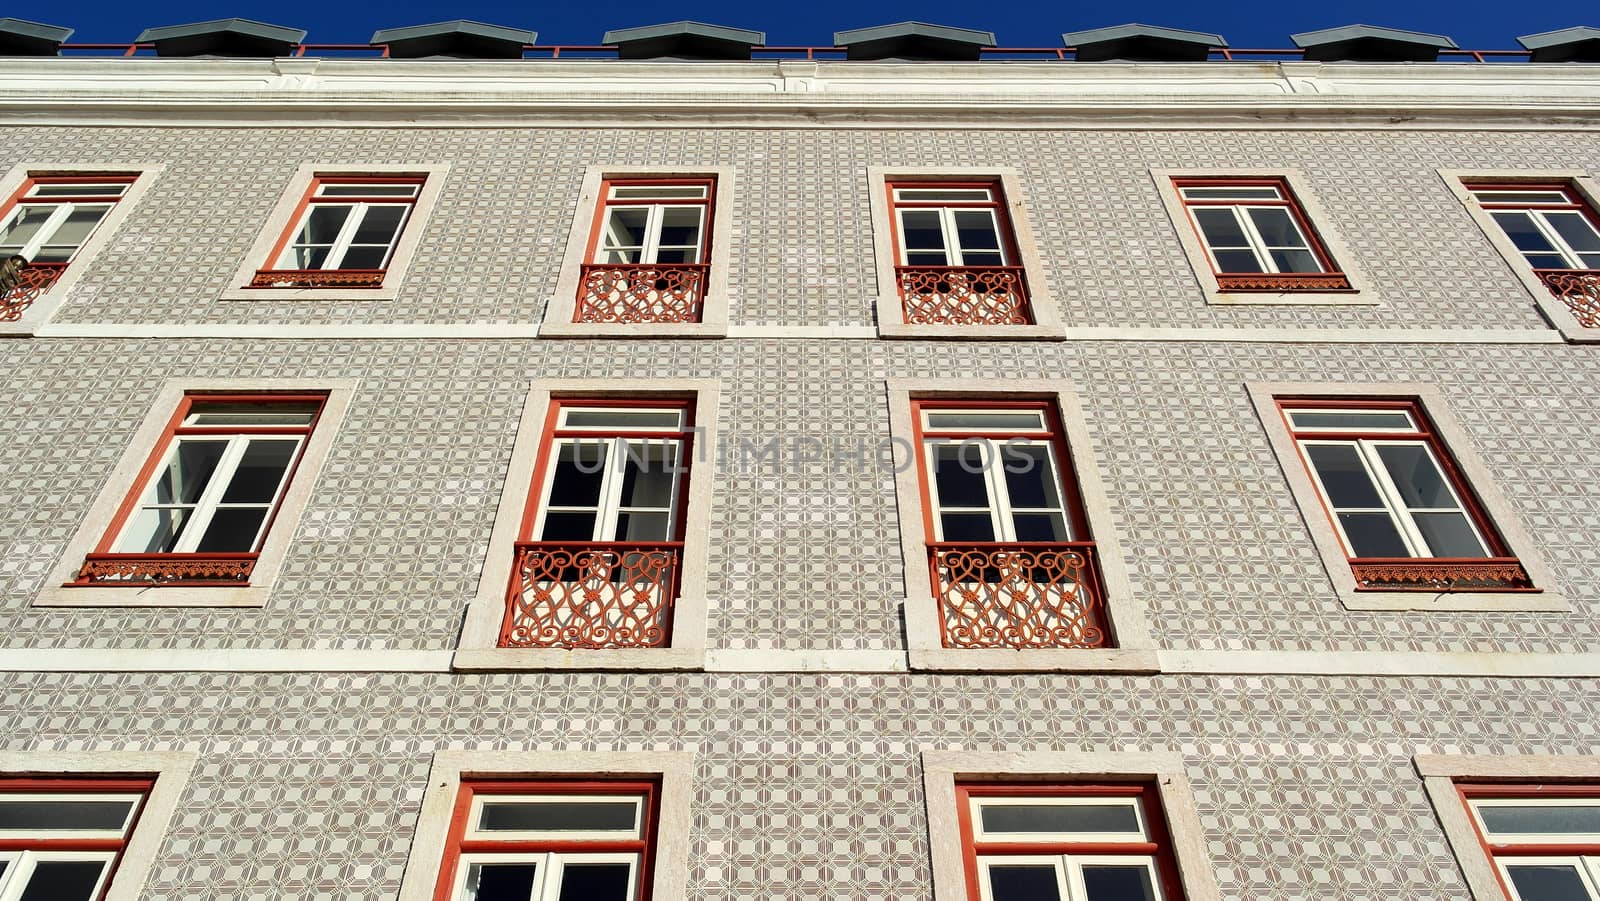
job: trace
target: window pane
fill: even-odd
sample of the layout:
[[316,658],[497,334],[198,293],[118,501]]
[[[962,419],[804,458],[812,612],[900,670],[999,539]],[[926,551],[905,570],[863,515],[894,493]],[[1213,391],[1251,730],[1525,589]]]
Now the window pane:
[[169,459],[165,468],[156,479],[151,493],[145,503],[168,504],[194,504],[204,491],[229,443],[228,439],[212,440],[179,439],[178,446]]
[[298,441],[277,439],[252,439],[249,444],[222,498],[222,503],[268,503],[272,501],[298,446]]
[[639,542],[654,542],[671,540],[669,515],[665,512],[655,513],[637,513],[630,512],[618,514],[616,533],[613,540]]
[[1500,225],[1519,250],[1526,252],[1554,252],[1554,246],[1536,227],[1529,213],[1519,211],[1498,211],[1491,214]]
[[317,196],[330,197],[409,197],[416,196],[420,186],[412,184],[322,184],[318,189]]
[[296,246],[291,249],[287,262],[289,268],[306,270],[322,268],[327,260],[330,250],[328,246]]
[[142,509],[133,516],[125,534],[114,550],[120,553],[168,553],[175,547],[180,533],[190,514],[189,509]]
[[558,446],[555,468],[548,502],[551,506],[564,507],[568,506],[593,507],[599,504],[606,459],[611,445],[606,439],[577,443],[565,443]]
[[943,513],[940,518],[943,541],[950,542],[986,542],[996,540],[990,515],[986,512],[977,514],[965,513],[960,514]]
[[537,873],[537,864],[532,862],[497,864],[475,863],[471,865],[466,882],[466,898],[472,901],[527,901],[531,898]]
[[100,876],[106,865],[105,861],[41,861],[37,863],[19,901],[93,901]]
[[1353,556],[1362,558],[1377,557],[1408,557],[1412,556],[1390,515],[1386,513],[1342,513],[1337,515],[1350,543]]
[[18,208],[17,215],[13,216],[4,229],[0,229],[0,246],[21,248],[37,235],[39,229],[54,211],[57,207],[53,205],[26,205]]
[[1279,272],[1290,273],[1314,273],[1323,271],[1323,267],[1312,252],[1305,250],[1271,250],[1269,252]]
[[1061,901],[1060,889],[1055,866],[1044,864],[1010,865],[1006,864],[990,864],[987,869],[992,898],[996,901]]
[[544,528],[538,539],[543,541],[595,541],[596,513],[592,511],[553,511],[546,514]]
[[614,186],[611,190],[611,198],[616,199],[697,199],[706,197],[707,189],[704,185],[684,186],[656,185],[638,185],[636,186]]
[[1600,251],[1600,236],[1586,217],[1576,212],[1553,212],[1545,214],[1547,220],[1562,239],[1574,250],[1580,252],[1591,252]]
[[1469,520],[1465,514],[1457,512],[1441,513],[1414,513],[1413,517],[1432,554],[1439,557],[1488,557],[1488,552],[1473,530]]
[[1194,211],[1195,217],[1208,244],[1213,248],[1240,248],[1249,246],[1243,231],[1231,208],[1201,208]]
[[896,198],[903,201],[914,202],[948,201],[987,202],[991,199],[989,190],[981,188],[968,189],[956,188],[896,188]]
[[629,889],[632,866],[627,863],[576,863],[568,862],[563,864],[559,901],[630,901]]
[[1277,200],[1282,198],[1275,187],[1186,187],[1182,189],[1185,198],[1199,200]]
[[1292,410],[1287,412],[1292,424],[1298,428],[1309,429],[1314,428],[1358,431],[1365,430],[1415,430],[1415,426],[1408,414],[1401,412],[1346,411],[1316,411]]
[[1300,233],[1287,209],[1280,207],[1253,208],[1248,211],[1258,232],[1267,246],[1284,248],[1305,247],[1307,242]]
[[983,831],[989,833],[1078,833],[1143,835],[1135,809],[1131,803],[1121,804],[986,804],[980,803],[980,815]]
[[699,262],[699,254],[697,248],[680,248],[660,247],[657,251],[655,262],[659,264],[687,264]]
[[630,797],[616,800],[485,800],[477,827],[483,831],[594,832],[636,832],[639,803]]
[[30,262],[37,263],[65,263],[70,262],[77,249],[75,246],[57,247],[49,245],[39,247],[38,251],[33,254]]
[[269,511],[267,507],[247,507],[243,508],[221,508],[216,510],[196,548],[197,553],[243,553],[253,551],[258,533]]
[[622,429],[664,429],[675,430],[681,427],[683,411],[673,409],[663,410],[632,409],[628,410],[600,410],[568,408],[563,411],[562,426],[568,428],[583,428],[612,427]]
[[964,251],[973,250],[996,250],[1001,247],[995,219],[989,212],[981,210],[959,210],[954,212],[954,216],[959,244]]
[[945,248],[939,213],[934,210],[902,210],[901,215],[901,228],[904,245],[908,250],[941,251]]
[[104,831],[121,832],[135,803],[132,799],[92,800],[64,797],[60,799],[20,798],[0,798],[0,830],[52,831],[56,830],[79,831]]
[[1087,901],[1156,901],[1156,896],[1148,868],[1140,865],[1084,865],[1082,871]]
[[646,443],[634,441],[625,445],[624,479],[620,497],[620,505],[626,507],[651,507],[665,509],[671,504],[675,477],[673,470],[676,463],[677,443],[652,442]]
[[1381,445],[1376,448],[1378,454],[1408,507],[1458,509],[1458,504],[1444,478],[1424,445],[1420,444]]
[[621,208],[610,210],[607,219],[604,243],[606,247],[641,247],[645,242],[645,234],[648,215],[648,210],[644,208]]
[[1543,191],[1508,191],[1474,190],[1474,194],[1486,203],[1562,204],[1571,202],[1563,192],[1555,190]]
[[931,429],[947,430],[960,429],[1008,431],[1039,431],[1045,428],[1042,413],[1028,411],[1008,412],[998,411],[928,411],[926,415],[926,428]]
[[1260,261],[1252,250],[1219,250],[1214,252],[1219,272],[1224,273],[1259,273],[1264,271]]
[[1034,541],[1043,542],[1063,542],[1069,539],[1064,516],[1058,513],[1038,514],[1031,513],[1025,514],[1018,513],[1012,515],[1015,540],[1026,542]]
[[371,244],[387,245],[392,242],[408,210],[408,205],[392,204],[373,205],[367,208],[356,230],[351,243],[360,245]]
[[1381,508],[1386,507],[1361,461],[1357,449],[1352,445],[1311,444],[1306,446],[1306,451],[1323,485],[1330,504],[1337,509],[1360,508]]
[[661,228],[657,243],[662,246],[678,246],[695,245],[699,242],[700,226],[703,209],[698,206],[669,206],[662,209]]
[[1539,865],[1507,864],[1507,871],[1518,895],[1525,901],[1593,901],[1575,865]]
[[616,265],[623,264],[634,264],[642,261],[642,249],[635,248],[633,249],[611,249],[605,251],[601,254],[598,263]]
[[121,196],[130,186],[124,183],[70,183],[66,184],[38,184],[28,193],[29,197],[93,197]]
[[332,244],[337,237],[353,207],[342,204],[319,204],[311,207],[294,239],[295,244]]
[[1492,834],[1600,834],[1600,803],[1575,805],[1555,805],[1531,804],[1523,806],[1480,805],[1476,808],[1487,830]]
[[999,451],[1010,503],[1013,508],[1058,508],[1062,506],[1054,467],[1047,448],[1040,446],[1002,446]]
[[388,246],[350,246],[339,263],[338,268],[347,270],[358,269],[381,269],[385,267],[389,251]]
[[193,426],[303,426],[311,424],[320,405],[316,402],[294,403],[211,402],[196,400],[191,407],[184,425]]
[[934,476],[939,507],[975,507],[986,508],[990,506],[987,481],[985,475],[986,463],[983,445],[971,444],[941,444],[934,447]]
[[80,247],[109,209],[105,204],[94,206],[76,206],[64,221],[47,239],[52,246]]

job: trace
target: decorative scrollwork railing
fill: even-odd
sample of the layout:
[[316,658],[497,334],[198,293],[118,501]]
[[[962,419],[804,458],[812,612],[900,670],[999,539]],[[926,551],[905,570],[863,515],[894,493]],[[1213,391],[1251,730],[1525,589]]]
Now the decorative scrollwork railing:
[[0,322],[15,322],[20,320],[27,309],[55,283],[66,268],[66,263],[28,263],[9,273],[0,284]]
[[588,264],[583,266],[573,321],[583,323],[696,323],[701,321],[703,300],[709,275],[709,263],[684,264]]
[[903,306],[905,322],[909,324],[971,325],[1025,325],[1033,323],[1023,266],[975,267],[896,266],[896,279]]
[[677,593],[682,546],[681,542],[537,542],[517,544],[511,582],[507,596],[507,611],[499,641],[501,647],[530,648],[631,648],[667,646],[670,636],[672,612]]
[[356,269],[339,270],[258,270],[251,280],[249,287],[286,288],[382,288],[386,270]]
[[1103,624],[1102,591],[1098,571],[1095,545],[1091,542],[1031,543],[937,543],[929,545],[932,583],[938,605],[944,646],[954,648],[1088,648],[1105,646],[1109,640]]
[[88,554],[72,585],[132,586],[145,585],[242,585],[248,583],[257,559],[255,553],[214,553],[132,554]]
[[1353,291],[1352,285],[1344,274],[1335,272],[1323,273],[1217,273],[1218,290],[1234,292]]
[[1531,578],[1517,558],[1456,559],[1452,558],[1352,558],[1350,564],[1359,590],[1439,592],[1456,591],[1528,591],[1535,590]]
[[1600,328],[1600,270],[1534,270],[1553,295],[1565,302],[1580,326],[1587,328]]

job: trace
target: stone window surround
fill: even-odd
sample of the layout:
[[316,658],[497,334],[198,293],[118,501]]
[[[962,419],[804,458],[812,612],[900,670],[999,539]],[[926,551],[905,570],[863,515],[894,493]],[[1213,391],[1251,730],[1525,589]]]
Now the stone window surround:
[[[396,299],[420,246],[428,221],[441,195],[445,179],[450,167],[446,164],[324,164],[306,163],[297,168],[241,264],[219,296],[221,300],[276,301],[327,300],[351,301]],[[292,220],[317,176],[352,177],[414,175],[425,179],[391,256],[381,288],[247,288],[256,271],[269,267],[268,257],[279,240],[293,224]]]
[[[1209,305],[1378,305],[1382,301],[1358,264],[1354,254],[1332,226],[1332,218],[1321,204],[1304,172],[1295,168],[1230,168],[1184,169],[1150,168],[1150,172],[1182,247]],[[1219,287],[1213,264],[1194,227],[1174,179],[1224,178],[1282,179],[1288,186],[1301,212],[1331,259],[1350,283],[1352,291],[1228,292]]]
[[100,252],[112,242],[116,231],[148,192],[165,168],[164,163],[53,164],[19,163],[0,177],[0,204],[11,198],[29,178],[41,176],[84,176],[114,174],[137,176],[118,202],[114,204],[69,265],[46,291],[31,304],[18,322],[0,323],[0,336],[31,336],[39,326],[48,322]]
[[34,751],[0,751],[0,773],[6,776],[99,777],[114,775],[151,775],[155,781],[145,800],[102,901],[136,901],[144,896],[144,887],[174,812],[197,760],[194,753],[163,751]]
[[921,753],[935,901],[972,901],[967,895],[964,849],[960,834],[955,787],[957,781],[1023,782],[1028,781],[1075,782],[1154,781],[1160,799],[1186,901],[1218,901],[1221,897],[1212,873],[1205,838],[1181,755],[1169,751],[1035,752],[938,750],[924,748]]
[[[875,267],[878,292],[875,306],[879,337],[889,339],[962,339],[1063,340],[1067,336],[1045,278],[1045,270],[1030,224],[1018,170],[1008,167],[895,167],[873,166],[867,169]],[[1029,306],[1035,322],[1031,325],[951,325],[906,323],[895,272],[896,250],[891,223],[892,211],[887,193],[890,182],[930,182],[996,180],[1003,194],[1017,252],[1027,280]]]
[[[554,294],[549,298],[539,332],[539,337],[650,337],[718,338],[727,336],[729,313],[729,278],[731,266],[731,238],[736,169],[726,166],[669,167],[625,165],[621,166],[590,166],[585,169]],[[710,212],[709,277],[702,302],[700,323],[573,323],[582,274],[605,179],[630,178],[714,177],[715,193]]]
[[[147,413],[33,603],[37,607],[264,607],[358,383],[354,379],[204,379],[182,378],[164,382]],[[315,428],[305,442],[303,453],[261,548],[249,584],[237,586],[68,586],[87,555],[100,543],[168,425],[180,401],[187,392],[218,393],[291,392],[295,391],[326,391],[328,395]]]
[[1471,818],[1455,786],[1456,779],[1526,783],[1553,781],[1600,781],[1600,756],[1572,755],[1470,755],[1416,754],[1413,761],[1452,852],[1458,863],[1474,901],[1507,901],[1494,865],[1485,853]]
[[[720,385],[716,379],[554,379],[532,381],[523,408],[477,591],[468,606],[460,643],[451,663],[455,670],[698,670],[704,667],[707,639],[707,563]],[[642,396],[695,398],[695,438],[683,524],[684,543],[679,596],[675,602],[669,647],[661,648],[579,649],[543,648],[503,648],[496,646],[506,610],[506,595],[513,565],[513,550],[530,496],[551,398],[634,398]]]
[[[1412,611],[1487,612],[1491,611],[1560,612],[1571,609],[1567,601],[1555,588],[1555,582],[1536,545],[1506,499],[1463,428],[1452,415],[1442,393],[1430,383],[1369,383],[1270,382],[1245,385],[1302,517],[1337,594],[1346,609],[1366,611]],[[1434,425],[1437,436],[1508,548],[1524,567],[1538,591],[1529,593],[1479,592],[1358,591],[1345,550],[1325,512],[1323,501],[1278,410],[1276,397],[1297,395],[1357,399],[1364,398],[1403,397],[1416,399]]]
[[1074,478],[1097,549],[1106,596],[1104,609],[1118,646],[1110,648],[1012,649],[959,649],[943,647],[929,572],[920,473],[914,459],[894,474],[907,598],[904,605],[909,667],[914,670],[1017,672],[1042,671],[1118,672],[1157,672],[1157,655],[1149,633],[1144,603],[1134,593],[1124,567],[1124,559],[1085,421],[1073,385],[1062,380],[892,379],[886,381],[891,439],[897,447],[896,462],[902,449],[915,448],[911,401],[924,398],[1037,399],[1056,404],[1071,462],[1070,476]]
[[1570,186],[1592,209],[1600,210],[1600,183],[1583,170],[1575,169],[1546,170],[1504,170],[1484,169],[1462,170],[1440,168],[1439,175],[1533,298],[1542,314],[1568,341],[1576,343],[1600,342],[1600,330],[1580,325],[1565,304],[1551,293],[1519,250],[1466,186],[1469,181],[1505,183],[1563,183]]
[[687,900],[688,854],[692,825],[691,804],[695,756],[694,751],[657,751],[633,752],[501,750],[489,751],[436,750],[433,759],[397,901],[433,901],[457,793],[463,777],[513,776],[531,779],[587,777],[630,777],[659,778],[661,782],[652,869],[653,879],[649,896],[655,901],[683,901]]

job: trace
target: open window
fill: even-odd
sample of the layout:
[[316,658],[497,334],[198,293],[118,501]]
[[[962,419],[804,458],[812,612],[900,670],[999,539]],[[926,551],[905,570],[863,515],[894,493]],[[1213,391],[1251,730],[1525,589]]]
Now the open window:
[[710,278],[710,250],[717,181],[714,177],[676,178],[620,178],[604,180],[580,280],[573,321],[583,323],[701,323],[703,306]]
[[56,283],[137,180],[137,174],[84,175],[29,176],[0,210],[0,322],[19,322],[30,306]]
[[290,225],[273,248],[264,267],[250,280],[251,288],[308,287],[382,288],[384,277],[423,188],[424,176],[391,177],[316,175]]
[[1579,327],[1600,329],[1600,214],[1570,182],[1517,182],[1501,183],[1472,181],[1465,186],[1550,294],[1564,303]]

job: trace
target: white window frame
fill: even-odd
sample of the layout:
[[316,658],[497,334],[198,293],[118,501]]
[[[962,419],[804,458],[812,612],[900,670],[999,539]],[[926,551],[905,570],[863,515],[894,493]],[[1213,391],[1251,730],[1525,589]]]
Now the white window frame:
[[1591,901],[1600,901],[1600,856],[1572,856],[1568,857],[1534,856],[1520,858],[1495,855],[1494,865],[1514,901],[1541,901],[1524,897],[1510,876],[1510,866],[1526,863],[1544,866],[1567,866],[1577,872]]
[[[464,837],[471,839],[518,841],[603,841],[621,838],[640,839],[643,826],[643,796],[620,794],[585,795],[577,794],[494,794],[476,793],[471,802]],[[631,801],[634,811],[633,826],[625,830],[485,830],[480,828],[485,803],[535,805],[552,802],[572,803],[590,802],[616,804],[620,800]]]
[[470,875],[472,864],[499,863],[537,863],[534,884],[529,901],[559,901],[565,865],[589,863],[626,863],[630,864],[629,899],[636,897],[642,861],[640,854],[629,852],[515,852],[500,854],[489,852],[462,853],[458,859],[459,878],[452,894],[452,901],[472,901],[474,896],[468,893],[467,881]]
[[[1563,268],[1581,270],[1600,269],[1600,265],[1588,266],[1579,258],[1579,254],[1550,223],[1546,214],[1555,211],[1543,209],[1536,204],[1529,203],[1513,209],[1489,208],[1484,209],[1492,222],[1499,226],[1496,215],[1502,213],[1521,213],[1528,216],[1535,228],[1551,245],[1567,265]],[[1481,190],[1468,185],[1467,189],[1480,203],[1485,201],[1494,202],[1493,198],[1484,196],[1499,193],[1516,193],[1502,189]],[[1577,213],[1580,220],[1600,239],[1600,230],[1587,216]],[[1586,201],[1576,190],[1569,188],[1578,198],[1579,204]],[[1528,251],[1517,249],[1532,267],[1532,261],[1527,259]],[[1573,214],[1572,210],[1559,210],[1564,213]],[[1565,204],[1569,205],[1574,201],[1564,200]]]
[[994,901],[992,882],[990,868],[993,864],[1032,866],[1040,867],[1049,866],[1054,870],[1059,894],[1062,901],[1073,901],[1074,897],[1071,886],[1066,855],[981,855],[976,858],[976,865],[979,870],[979,889],[981,901]]
[[[553,438],[550,445],[549,460],[540,494],[539,508],[532,534],[537,537],[543,533],[548,515],[553,512],[595,512],[595,520],[591,541],[604,542],[629,539],[613,539],[619,516],[623,514],[668,514],[669,535],[654,541],[681,541],[680,527],[677,518],[680,502],[684,442],[680,439],[652,438],[638,439],[625,436],[584,438],[567,436]],[[606,453],[597,507],[552,506],[550,500],[558,471],[556,463],[564,447],[580,448],[606,446]],[[672,481],[667,508],[624,506],[621,501],[628,463],[637,456],[630,445],[645,449],[671,447],[671,459],[667,464]]]
[[[1150,842],[1149,831],[1141,804],[1137,798],[1129,796],[1091,795],[1039,796],[1018,795],[1013,796],[986,795],[968,797],[975,841],[1026,843],[1067,842],[1086,843]],[[1058,833],[1040,832],[1015,833],[990,832],[982,827],[981,808],[1004,806],[1057,806],[1062,807],[1085,806],[1117,806],[1128,807],[1134,811],[1139,830],[1135,833],[1062,832]]]
[[[382,207],[401,207],[403,213],[390,240],[386,243],[383,257],[379,265],[372,268],[386,270],[410,223],[423,185],[417,183],[407,195],[396,195],[410,198],[410,202],[373,203],[361,200],[327,202],[319,203],[310,200],[288,232],[288,239],[277,259],[272,262],[272,269],[293,270],[302,268],[293,264],[295,249],[301,242],[294,240],[317,209],[343,207],[349,209],[338,234],[330,245],[328,254],[321,265],[314,268],[320,271],[336,271],[342,268],[343,259],[348,253],[361,223],[371,209]],[[318,185],[316,197],[340,196],[321,193],[329,184]],[[345,182],[332,182],[337,186]]]
[[37,864],[43,862],[83,862],[98,861],[102,863],[100,875],[89,897],[98,900],[113,872],[113,866],[117,856],[115,852],[26,850],[19,852],[8,852],[11,856],[4,873],[0,875],[0,901],[17,901],[26,889]]
[[[1255,204],[1243,199],[1225,204],[1206,204],[1198,206],[1185,202],[1190,220],[1207,252],[1209,258],[1216,271],[1222,271],[1222,266],[1216,256],[1216,248],[1210,242],[1196,215],[1200,209],[1226,209],[1231,212],[1247,243],[1247,248],[1221,248],[1226,250],[1249,249],[1264,273],[1278,273],[1282,272],[1271,255],[1271,250],[1302,250],[1310,253],[1320,267],[1316,270],[1295,270],[1307,274],[1331,272],[1317,254],[1297,217],[1290,211],[1287,218],[1302,243],[1297,246],[1269,245],[1247,211],[1259,209],[1288,210],[1298,203],[1296,199],[1284,197],[1282,191],[1275,186],[1259,186],[1263,189],[1273,191],[1279,200],[1286,202],[1292,206]],[[1197,186],[1183,186],[1178,188],[1181,196],[1188,200],[1188,192]]]
[[[906,266],[937,265],[959,267],[967,265],[964,261],[965,248],[961,244],[955,218],[956,212],[982,212],[988,216],[991,233],[995,236],[996,249],[981,249],[981,253],[997,253],[1001,258],[1001,263],[985,265],[1013,266],[1005,235],[1000,232],[995,209],[987,207],[947,206],[896,207],[896,234],[900,259]],[[912,212],[932,212],[938,215],[946,263],[942,264],[914,264],[909,262],[910,252],[929,253],[929,249],[909,250],[905,242],[906,230],[905,215]],[[962,189],[982,192],[986,195],[983,203],[994,203],[993,189]],[[907,190],[920,190],[916,188],[895,187],[896,201],[903,199],[900,195]],[[921,203],[937,203],[937,201],[911,201]]]
[[[80,184],[86,186],[98,184],[117,187],[115,200],[80,201],[67,197],[47,201],[55,207],[32,238],[15,252],[31,261],[44,246],[65,246],[50,240],[77,208],[103,208],[102,214],[84,236],[83,241],[75,246],[65,263],[70,265],[102,226],[111,213],[123,200],[136,182],[99,183],[87,175]],[[9,212],[5,220],[0,221],[0,232],[8,227],[27,210],[42,208],[46,203],[25,203],[18,202]],[[38,197],[34,192],[47,185],[37,185],[23,198]],[[83,196],[90,196],[86,190]]]
[[128,801],[130,806],[121,828],[113,830],[58,830],[0,829],[0,840],[44,835],[50,838],[71,839],[121,839],[126,835],[146,796],[138,793],[76,792],[20,792],[0,791],[0,801],[13,800],[37,800],[44,801],[69,799],[75,801]]
[[[1066,494],[1061,479],[1061,464],[1051,439],[1009,439],[1002,441],[990,438],[952,438],[935,436],[925,438],[923,451],[929,482],[929,491],[936,540],[944,542],[942,514],[946,512],[961,514],[989,513],[995,542],[1017,542],[1013,513],[1032,514],[1053,514],[1061,517],[1065,534],[1063,542],[1083,540],[1075,532],[1074,523],[1065,506]],[[937,450],[942,447],[968,448],[982,447],[982,458],[987,461],[982,473],[986,484],[990,503],[986,508],[946,506],[941,499],[935,465]],[[1006,450],[1018,447],[1044,447],[1061,506],[1053,508],[1021,508],[1013,506],[1005,476],[1007,463],[1005,457]]]
[[[659,203],[621,204],[607,203],[601,223],[601,233],[595,247],[595,256],[600,259],[611,253],[633,249],[633,245],[622,245],[607,247],[614,233],[610,223],[612,214],[620,211],[641,209],[647,211],[642,244],[637,248],[640,256],[638,263],[617,265],[652,265],[657,263],[661,245],[660,240],[665,210],[675,208],[687,208],[696,210],[699,218],[695,234],[695,242],[691,245],[667,245],[674,249],[693,247],[694,257],[690,264],[704,263],[706,218],[710,206]],[[591,262],[601,265],[610,265],[597,258]]]
[[1492,797],[1468,799],[1467,806],[1483,835],[1493,843],[1507,844],[1552,845],[1574,844],[1591,845],[1600,845],[1600,831],[1588,833],[1501,833],[1491,832],[1480,813],[1482,807],[1583,807],[1600,809],[1600,797],[1553,797]]

